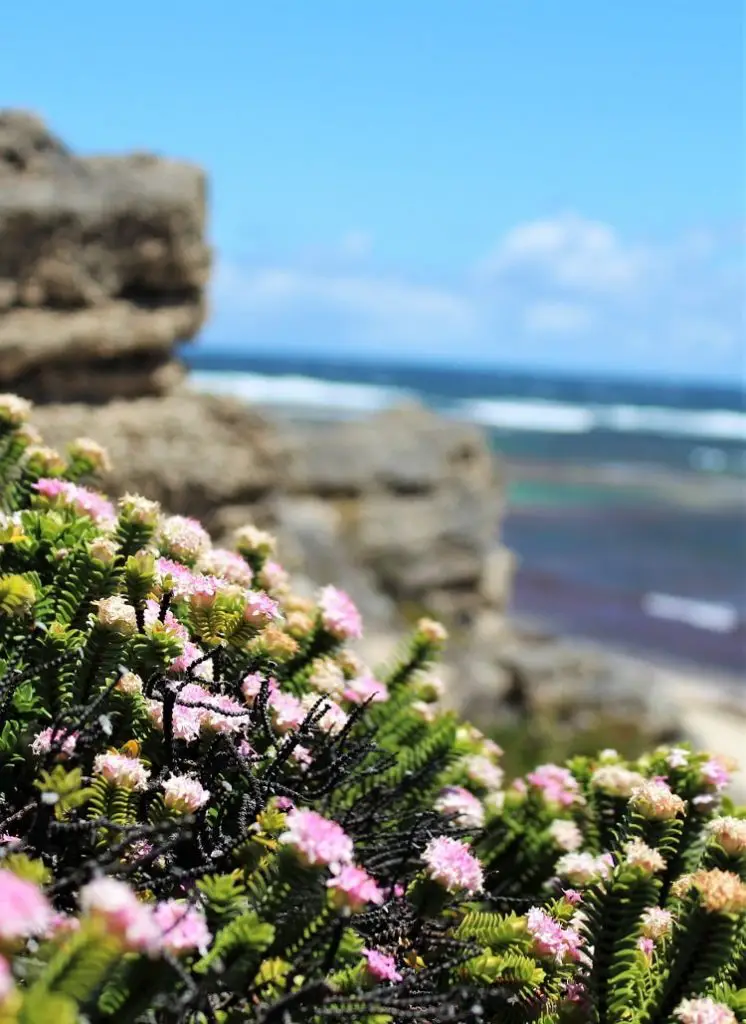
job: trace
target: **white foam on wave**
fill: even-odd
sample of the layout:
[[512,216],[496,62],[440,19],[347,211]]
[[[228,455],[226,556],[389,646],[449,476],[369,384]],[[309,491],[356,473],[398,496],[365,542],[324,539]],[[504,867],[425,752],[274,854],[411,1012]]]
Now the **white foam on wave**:
[[694,437],[746,442],[746,413],[726,410],[691,411],[660,407],[620,405],[579,405],[539,400],[479,399],[461,402],[455,408],[456,414],[461,418],[494,428],[552,433],[581,434],[597,430],[606,430],[627,433],[648,433],[671,436]]
[[260,405],[289,406],[323,409],[333,412],[358,411],[371,412],[385,409],[415,397],[414,393],[402,388],[335,382],[297,375],[275,376],[240,372],[198,371],[190,374],[190,383],[198,390],[209,393],[230,395],[252,404]]
[[660,593],[648,593],[642,599],[642,609],[649,617],[684,623],[693,627],[723,634],[732,632],[739,626],[739,613],[732,605],[712,602],[707,602]]

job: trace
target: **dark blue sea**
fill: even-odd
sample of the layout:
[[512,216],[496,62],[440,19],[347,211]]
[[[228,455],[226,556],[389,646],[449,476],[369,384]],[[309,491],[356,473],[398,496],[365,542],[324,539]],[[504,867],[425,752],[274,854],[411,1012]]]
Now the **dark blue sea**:
[[746,671],[746,399],[741,387],[626,381],[497,370],[322,359],[257,357],[195,348],[185,353],[195,387],[232,395],[286,417],[339,419],[368,414],[415,399],[447,416],[481,425],[505,461],[509,503],[502,539],[520,556],[512,611],[555,629],[678,662],[701,664],[738,674]]

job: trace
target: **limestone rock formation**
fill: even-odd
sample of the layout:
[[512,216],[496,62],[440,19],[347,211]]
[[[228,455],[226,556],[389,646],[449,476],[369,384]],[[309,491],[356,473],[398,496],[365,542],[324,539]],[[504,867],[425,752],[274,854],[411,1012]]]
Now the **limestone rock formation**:
[[0,389],[9,389],[40,402],[59,401],[103,402],[113,398],[166,393],[180,380],[182,370],[173,353],[175,344],[193,338],[205,319],[204,293],[210,270],[210,252],[205,240],[206,182],[201,168],[144,153],[118,157],[76,157],[32,114],[0,110]]

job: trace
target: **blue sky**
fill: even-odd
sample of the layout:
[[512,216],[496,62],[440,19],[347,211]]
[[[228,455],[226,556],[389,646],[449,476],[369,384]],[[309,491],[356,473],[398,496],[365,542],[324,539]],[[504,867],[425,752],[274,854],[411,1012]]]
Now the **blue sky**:
[[449,359],[725,379],[744,375],[744,261],[743,8],[740,0],[631,0],[615,3],[584,0],[260,0],[131,0],[122,5],[77,1],[28,0],[4,12],[0,48],[0,98],[4,105],[37,109],[72,147],[85,152],[150,148],[201,162],[211,175],[211,231],[217,258],[207,344],[229,343],[252,352],[294,350]]

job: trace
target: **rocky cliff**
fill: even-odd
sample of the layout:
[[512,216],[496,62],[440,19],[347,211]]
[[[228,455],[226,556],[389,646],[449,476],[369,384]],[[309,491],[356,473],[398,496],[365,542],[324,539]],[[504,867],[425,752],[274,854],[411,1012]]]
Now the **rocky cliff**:
[[70,400],[101,402],[112,398],[166,393],[181,378],[182,370],[172,351],[176,343],[192,338],[204,322],[210,252],[205,240],[206,182],[201,168],[145,154],[116,157],[81,157],[73,155],[37,117],[21,112],[0,112],[0,388],[11,389],[39,402]]

